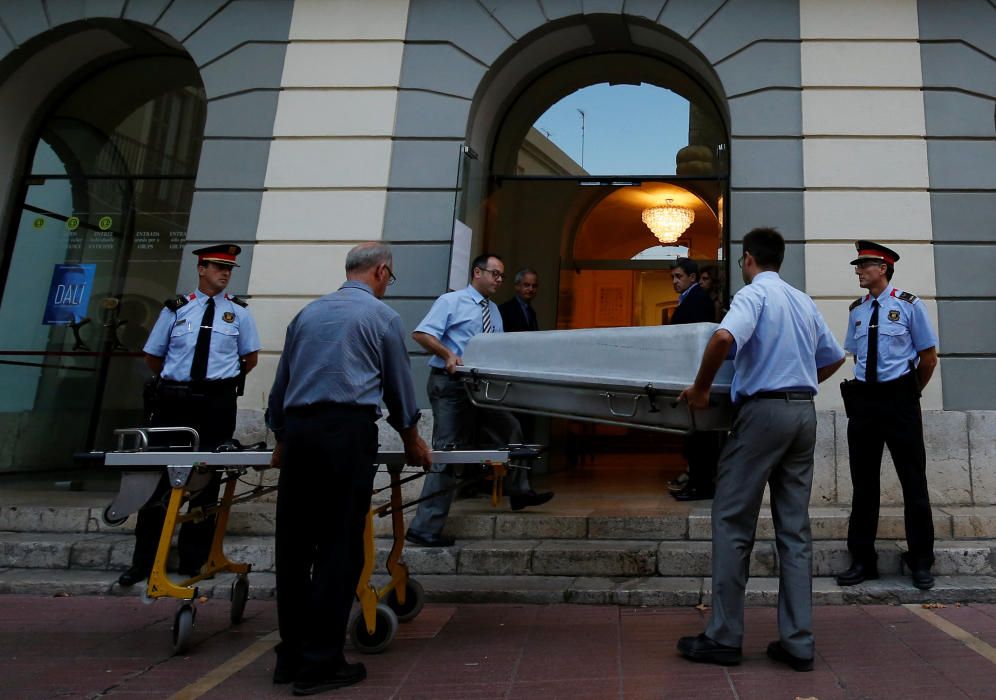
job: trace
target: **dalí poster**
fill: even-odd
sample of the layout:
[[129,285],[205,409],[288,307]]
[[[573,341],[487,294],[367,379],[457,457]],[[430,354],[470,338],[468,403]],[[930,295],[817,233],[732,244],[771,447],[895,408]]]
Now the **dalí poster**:
[[79,321],[85,316],[92,290],[96,266],[95,264],[55,264],[42,323],[46,325],[64,325]]

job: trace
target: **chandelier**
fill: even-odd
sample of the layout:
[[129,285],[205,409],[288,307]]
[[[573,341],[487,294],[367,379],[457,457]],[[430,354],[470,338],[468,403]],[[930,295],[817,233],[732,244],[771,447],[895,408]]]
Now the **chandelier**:
[[683,232],[687,230],[694,220],[694,211],[688,208],[673,205],[673,199],[667,199],[665,205],[653,207],[643,210],[642,215],[642,220],[656,237],[662,245],[675,243]]

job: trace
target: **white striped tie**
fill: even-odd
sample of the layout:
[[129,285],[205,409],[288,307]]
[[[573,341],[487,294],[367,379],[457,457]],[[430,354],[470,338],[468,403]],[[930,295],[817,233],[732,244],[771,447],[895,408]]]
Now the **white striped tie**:
[[489,306],[490,306],[488,299],[483,299],[480,303],[482,307],[482,319],[483,333],[494,333],[494,328],[491,318]]

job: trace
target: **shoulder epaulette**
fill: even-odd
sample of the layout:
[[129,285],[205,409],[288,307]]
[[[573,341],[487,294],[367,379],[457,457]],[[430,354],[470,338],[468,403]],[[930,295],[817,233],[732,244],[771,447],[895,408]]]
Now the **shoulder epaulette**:
[[862,304],[865,298],[864,297],[860,297],[851,303],[849,307],[849,311],[853,311],[856,308]]
[[189,301],[187,297],[183,295],[179,295],[174,298],[164,301],[164,307],[175,313],[180,308],[186,305]]
[[900,299],[911,304],[917,301],[917,296],[909,292],[903,291],[896,296]]
[[226,294],[226,298],[230,301],[244,308],[248,307],[248,301],[243,299],[236,295],[234,296],[230,296]]

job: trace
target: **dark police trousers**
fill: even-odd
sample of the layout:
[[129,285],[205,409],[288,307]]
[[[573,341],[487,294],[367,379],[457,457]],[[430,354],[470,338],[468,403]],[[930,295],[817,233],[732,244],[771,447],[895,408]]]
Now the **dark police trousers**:
[[349,614],[364,561],[364,527],[372,496],[378,446],[375,408],[326,403],[287,410],[282,445],[283,454],[276,511],[276,573],[278,621],[281,641],[275,649],[282,662],[299,669],[299,677],[326,675],[344,661],[343,648]]
[[[212,451],[219,445],[233,437],[236,420],[236,379],[190,383],[162,382],[159,399],[150,422],[153,427],[186,426],[197,430],[200,437],[199,451]],[[151,571],[165,518],[166,507],[171,489],[165,473],[148,503],[139,510],[135,532],[136,540],[132,566],[146,573]],[[178,539],[179,567],[181,571],[196,571],[205,563],[209,554],[215,527],[215,516],[197,522],[189,521],[181,525]],[[191,497],[189,508],[214,505],[218,500],[220,481],[216,474],[205,488]],[[186,440],[186,435],[177,434],[172,441]],[[153,436],[154,446],[160,438]]]
[[873,565],[877,558],[874,546],[878,528],[880,496],[880,472],[884,446],[888,445],[903,492],[905,525],[910,564],[933,565],[934,532],[926,476],[926,463],[919,395],[912,372],[897,380],[874,384],[846,382],[850,396],[845,403],[849,418],[847,431],[853,494],[852,509],[848,531],[848,548],[855,561]]

